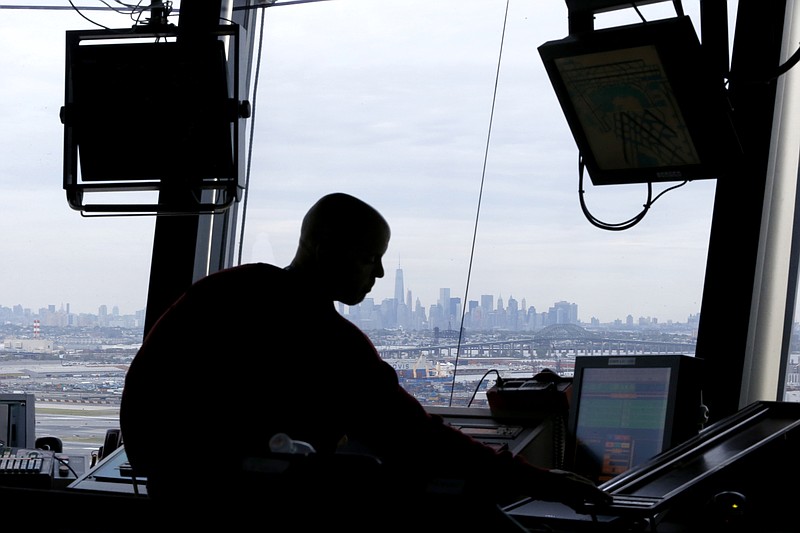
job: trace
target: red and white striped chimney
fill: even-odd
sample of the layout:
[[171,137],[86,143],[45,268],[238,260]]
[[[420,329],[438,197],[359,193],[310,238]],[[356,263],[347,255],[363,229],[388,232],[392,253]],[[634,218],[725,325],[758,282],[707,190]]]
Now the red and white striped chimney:
[[40,322],[37,318],[34,321],[34,331],[33,329],[34,334],[34,338],[39,338],[40,328]]

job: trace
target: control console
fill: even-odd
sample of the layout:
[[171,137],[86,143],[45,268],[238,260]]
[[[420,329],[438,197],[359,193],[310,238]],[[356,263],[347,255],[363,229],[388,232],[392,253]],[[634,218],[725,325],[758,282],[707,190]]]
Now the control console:
[[47,450],[7,447],[0,447],[0,486],[35,488],[47,488],[62,487],[75,480],[76,476],[70,466],[70,460],[68,455]]

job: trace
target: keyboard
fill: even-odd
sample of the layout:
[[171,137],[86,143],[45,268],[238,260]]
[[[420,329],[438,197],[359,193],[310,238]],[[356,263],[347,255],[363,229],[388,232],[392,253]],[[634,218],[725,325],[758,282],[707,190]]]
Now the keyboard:
[[26,487],[33,488],[51,488],[53,484],[53,476],[58,467],[56,466],[58,462],[53,451],[33,449],[0,447],[0,486]]

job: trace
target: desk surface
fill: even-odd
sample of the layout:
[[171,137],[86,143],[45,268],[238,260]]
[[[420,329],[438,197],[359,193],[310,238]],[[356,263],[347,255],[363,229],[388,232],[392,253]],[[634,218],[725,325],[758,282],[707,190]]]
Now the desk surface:
[[94,467],[69,485],[68,489],[93,491],[112,492],[130,494],[147,495],[146,479],[133,477],[130,469],[124,447],[120,446],[105,457]]

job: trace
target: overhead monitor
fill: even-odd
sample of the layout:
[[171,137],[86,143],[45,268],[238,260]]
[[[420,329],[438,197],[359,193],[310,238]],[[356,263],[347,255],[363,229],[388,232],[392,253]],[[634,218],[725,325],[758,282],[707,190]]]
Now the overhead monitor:
[[702,426],[701,359],[685,355],[638,355],[634,356],[576,356],[568,428],[571,444],[572,469],[598,483],[603,483],[697,434]]
[[72,120],[82,180],[90,181],[147,180],[154,179],[173,181],[189,178],[227,178],[234,175],[225,58],[222,41],[214,41],[207,49],[185,54],[178,42],[84,44],[71,50]]
[[542,44],[538,50],[593,185],[625,184],[724,178],[735,166],[742,151],[733,124],[721,73],[716,75],[704,58],[704,53],[689,16],[668,19],[579,33]]
[[[249,108],[240,98],[238,58],[239,27],[225,24],[212,32],[208,40],[185,42],[177,39],[177,29],[155,33],[106,30],[69,31],[66,40],[65,104],[60,113],[64,129],[64,185],[71,208],[87,212],[220,212],[237,200],[243,185],[239,165],[242,153],[243,118],[249,117]],[[170,205],[151,205],[140,200],[151,191],[170,192],[157,200]],[[134,201],[123,203],[114,202],[119,192],[133,192]]]

